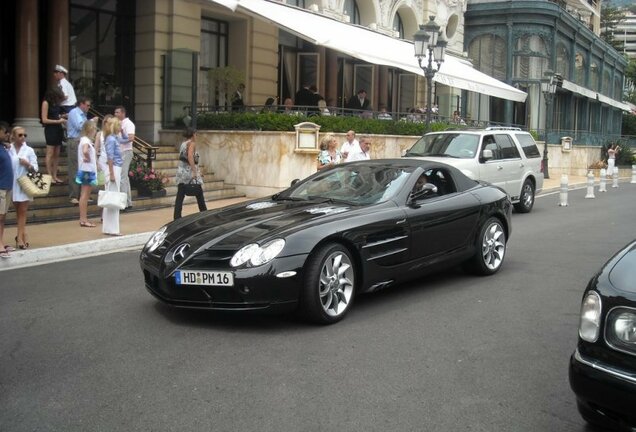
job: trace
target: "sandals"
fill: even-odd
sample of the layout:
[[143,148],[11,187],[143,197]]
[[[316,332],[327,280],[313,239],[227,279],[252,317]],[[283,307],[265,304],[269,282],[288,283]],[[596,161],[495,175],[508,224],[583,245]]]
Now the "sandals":
[[80,227],[90,227],[88,228],[96,227],[96,225],[90,222],[80,222]]
[[[23,250],[28,248],[30,243],[26,242],[23,244],[19,244],[18,241],[18,237],[16,236],[15,238],[16,246],[18,249]],[[6,249],[5,250],[6,252]]]
[[11,256],[7,250],[1,250],[0,248],[0,258],[11,258]]
[[6,252],[14,252],[15,250],[16,249],[11,246],[7,245],[5,245],[5,248],[4,248]]

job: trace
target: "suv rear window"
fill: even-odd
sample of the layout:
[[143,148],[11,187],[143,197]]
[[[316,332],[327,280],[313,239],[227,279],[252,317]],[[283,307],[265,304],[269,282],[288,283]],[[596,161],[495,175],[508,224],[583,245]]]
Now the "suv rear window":
[[527,134],[515,134],[515,135],[519,142],[521,146],[523,151],[527,158],[537,158],[541,157],[539,150],[534,140],[531,135]]

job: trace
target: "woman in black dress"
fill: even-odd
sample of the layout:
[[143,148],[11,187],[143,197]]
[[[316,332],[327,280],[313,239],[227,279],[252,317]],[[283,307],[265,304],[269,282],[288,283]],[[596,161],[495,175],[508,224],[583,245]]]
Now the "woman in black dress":
[[57,177],[60,152],[64,138],[64,133],[63,126],[66,122],[65,114],[63,114],[63,110],[60,104],[65,100],[65,96],[58,87],[51,87],[46,91],[41,106],[41,122],[44,127],[46,146],[46,165],[48,173],[52,176],[53,184],[63,184],[62,180]]

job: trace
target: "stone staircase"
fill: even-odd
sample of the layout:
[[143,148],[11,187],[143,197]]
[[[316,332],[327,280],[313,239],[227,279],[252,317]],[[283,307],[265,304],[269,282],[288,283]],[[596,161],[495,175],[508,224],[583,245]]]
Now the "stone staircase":
[[[27,224],[76,219],[79,218],[79,207],[70,203],[68,197],[68,185],[52,185],[48,196],[34,199],[29,206],[27,218]],[[140,197],[135,189],[132,190],[133,200],[133,207],[130,211],[141,211],[174,206],[177,189],[174,179],[178,163],[178,152],[173,145],[159,145],[156,155],[156,159],[153,163],[153,168],[165,174],[171,179],[166,188],[166,195],[161,197]],[[234,187],[225,185],[224,181],[215,177],[213,172],[206,171],[205,167],[200,165],[201,172],[205,174],[203,188],[206,201],[241,197],[245,194],[238,193]],[[98,188],[94,188],[91,198],[95,202],[89,203],[88,212],[90,218],[101,217],[101,209],[96,205]],[[66,153],[63,149],[60,159],[59,177],[67,180]],[[42,148],[36,148],[40,170],[46,173],[45,154],[46,150]],[[13,226],[16,222],[15,211],[12,206],[6,216],[5,224]],[[184,204],[196,203],[195,197],[185,197]]]

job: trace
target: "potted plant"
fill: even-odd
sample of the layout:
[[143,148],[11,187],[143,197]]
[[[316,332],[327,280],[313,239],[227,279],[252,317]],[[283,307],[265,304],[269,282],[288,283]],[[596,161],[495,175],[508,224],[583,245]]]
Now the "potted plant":
[[150,167],[143,161],[134,159],[131,163],[128,175],[132,186],[136,188],[140,196],[153,197],[160,197],[166,195],[165,185],[167,185],[169,181],[169,177],[165,174]]

